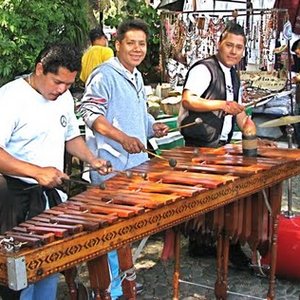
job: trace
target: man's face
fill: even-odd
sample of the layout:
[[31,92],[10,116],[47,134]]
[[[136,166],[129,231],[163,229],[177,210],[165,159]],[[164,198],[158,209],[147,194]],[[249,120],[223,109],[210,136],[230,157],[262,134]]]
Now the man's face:
[[244,44],[244,37],[240,35],[236,35],[231,33],[228,33],[218,45],[218,52],[217,56],[220,61],[226,66],[230,68],[231,67],[239,63],[243,55],[245,47]]
[[295,51],[296,56],[299,58],[300,58],[300,48],[297,48]]
[[133,72],[133,69],[139,65],[144,59],[146,55],[147,49],[147,45],[146,34],[141,30],[131,30],[125,33],[123,41],[116,41],[116,45],[117,55],[120,61],[124,66],[127,69],[131,72]]
[[38,63],[36,67],[35,76],[35,87],[39,93],[43,95],[45,99],[51,100],[55,100],[62,94],[67,90],[68,90],[75,80],[77,71],[72,72],[67,69],[63,67],[60,67],[57,74],[51,73],[49,72],[46,74],[43,73],[43,67],[41,63]]

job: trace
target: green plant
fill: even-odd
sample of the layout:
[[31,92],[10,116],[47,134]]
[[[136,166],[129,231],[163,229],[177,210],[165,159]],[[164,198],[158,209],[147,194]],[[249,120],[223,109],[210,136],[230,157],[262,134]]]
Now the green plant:
[[139,18],[145,21],[149,25],[149,29],[150,35],[149,37],[147,54],[145,59],[139,67],[139,69],[143,74],[146,84],[147,84],[159,81],[160,75],[158,72],[159,61],[160,45],[160,18],[158,13],[156,9],[146,3],[145,0],[127,0],[124,4],[114,15],[108,15],[104,21],[104,23],[112,28],[116,28],[123,20],[133,18]]
[[40,50],[43,48],[46,43],[61,40],[69,40],[82,49],[85,46],[86,38],[89,29],[87,19],[87,0],[54,0],[50,1],[46,0],[37,0],[33,1],[25,0],[4,0],[0,2],[0,85],[14,78],[15,76],[32,70],[35,58]]

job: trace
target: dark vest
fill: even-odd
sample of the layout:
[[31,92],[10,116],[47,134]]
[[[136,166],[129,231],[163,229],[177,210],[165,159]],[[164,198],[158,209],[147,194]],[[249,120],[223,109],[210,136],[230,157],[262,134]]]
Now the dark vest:
[[[195,121],[196,118],[201,118],[202,123],[192,126],[181,129],[181,134],[184,136],[187,146],[212,147],[217,147],[224,122],[224,111],[199,112],[188,110],[188,116],[182,120],[181,125],[188,124]],[[211,81],[209,86],[201,96],[201,98],[209,99],[213,100],[217,99],[226,101],[226,89],[225,76],[217,59],[214,55],[209,58],[196,62],[189,71],[186,78],[188,78],[190,70],[194,67],[200,64],[204,64],[207,67],[211,74]],[[234,68],[231,68],[231,75],[234,93],[234,100],[238,102],[238,96],[240,85],[240,81]],[[228,137],[228,142],[231,139],[233,131],[233,127]],[[199,74],[199,80],[201,80],[201,74]]]

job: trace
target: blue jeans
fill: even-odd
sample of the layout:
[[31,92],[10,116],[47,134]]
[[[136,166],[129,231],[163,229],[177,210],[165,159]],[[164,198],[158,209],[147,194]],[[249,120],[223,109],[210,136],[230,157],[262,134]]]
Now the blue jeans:
[[57,287],[59,276],[57,273],[49,276],[33,284],[27,285],[29,286],[21,291],[20,300],[54,300],[56,299]]
[[112,279],[111,286],[111,292],[110,290],[112,300],[115,300],[123,294],[122,289],[121,282],[121,278],[118,278],[119,272],[119,268],[118,255],[116,250],[114,250],[108,253],[108,261],[111,275],[111,279],[117,278],[117,279],[113,280]]

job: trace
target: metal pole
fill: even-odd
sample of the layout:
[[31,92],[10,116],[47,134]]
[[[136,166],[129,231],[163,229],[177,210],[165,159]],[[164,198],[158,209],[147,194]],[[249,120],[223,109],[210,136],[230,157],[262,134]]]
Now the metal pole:
[[[294,218],[295,216],[292,209],[292,179],[290,178],[288,178],[288,188],[287,192],[288,196],[288,209],[285,213],[285,216],[289,218]],[[288,124],[286,128],[287,135],[288,139],[288,148],[291,149],[292,147],[292,137],[294,132],[294,128],[293,127],[291,124]]]

